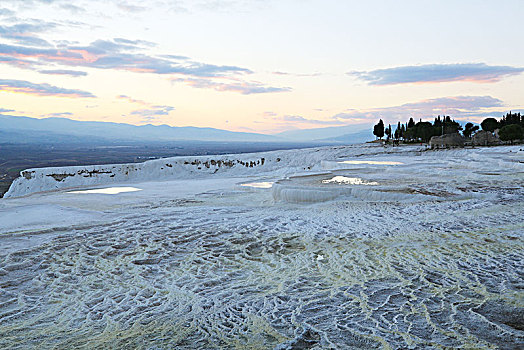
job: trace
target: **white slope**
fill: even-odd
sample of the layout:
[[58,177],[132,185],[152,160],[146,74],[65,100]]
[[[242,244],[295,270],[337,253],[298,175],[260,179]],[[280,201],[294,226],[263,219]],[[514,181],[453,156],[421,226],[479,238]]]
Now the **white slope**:
[[29,169],[21,172],[21,177],[15,180],[6,194],[4,198],[17,197],[37,192],[41,192],[71,188],[122,183],[171,180],[178,179],[211,178],[265,175],[269,174],[273,176],[286,176],[296,173],[317,171],[321,169],[321,161],[377,153],[398,153],[411,151],[418,148],[409,147],[385,149],[381,146],[374,145],[366,147],[356,146],[350,146],[278,151],[246,154],[166,158],[139,163],[115,165],[101,165]]

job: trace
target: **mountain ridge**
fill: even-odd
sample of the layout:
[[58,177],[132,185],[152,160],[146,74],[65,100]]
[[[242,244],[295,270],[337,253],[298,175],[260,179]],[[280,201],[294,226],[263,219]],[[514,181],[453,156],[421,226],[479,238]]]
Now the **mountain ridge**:
[[[31,137],[36,140],[40,137],[47,138],[57,135],[61,139],[84,137],[92,137],[98,140],[123,141],[189,141],[256,142],[302,142],[306,141],[313,142],[348,142],[353,143],[366,141],[367,136],[361,134],[369,126],[361,125],[292,130],[274,134],[267,134],[232,131],[207,127],[196,127],[192,126],[176,127],[163,124],[159,125],[148,124],[139,126],[125,123],[121,123],[97,121],[79,121],[61,117],[37,118],[0,114],[0,134],[4,134],[3,138],[12,141],[20,136],[5,136],[8,133]],[[372,137],[371,132],[368,137]]]

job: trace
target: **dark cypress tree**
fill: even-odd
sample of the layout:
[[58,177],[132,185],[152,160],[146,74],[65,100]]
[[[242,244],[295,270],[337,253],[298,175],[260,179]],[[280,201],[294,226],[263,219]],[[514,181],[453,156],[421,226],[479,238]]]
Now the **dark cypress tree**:
[[381,118],[378,123],[374,126],[373,134],[377,137],[381,139],[384,135],[384,124]]
[[415,126],[415,123],[412,117],[411,116],[408,122],[407,127],[408,128],[410,128]]
[[385,130],[384,132],[387,137],[388,141],[391,137],[392,129],[391,130],[391,125],[389,125]]
[[415,127],[416,135],[415,133],[416,138],[420,139],[425,142],[428,142],[431,137],[434,136],[433,133],[433,127],[432,123],[428,122],[423,122],[421,121],[415,125]]
[[434,126],[436,127],[440,127],[442,126],[442,122],[440,116],[440,114],[436,119],[435,117]]
[[[462,128],[459,123],[454,120],[452,120],[450,116],[446,116],[444,120],[442,129],[444,134],[455,133],[456,133],[460,130],[462,130]],[[439,133],[436,133],[436,135],[440,135],[440,131]]]

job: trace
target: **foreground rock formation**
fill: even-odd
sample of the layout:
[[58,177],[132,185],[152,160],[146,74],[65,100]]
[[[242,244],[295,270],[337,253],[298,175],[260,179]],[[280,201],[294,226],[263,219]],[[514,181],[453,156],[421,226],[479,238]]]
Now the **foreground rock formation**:
[[464,147],[465,140],[463,136],[458,133],[454,133],[450,134],[446,134],[441,136],[432,136],[429,143],[431,148],[445,148]]

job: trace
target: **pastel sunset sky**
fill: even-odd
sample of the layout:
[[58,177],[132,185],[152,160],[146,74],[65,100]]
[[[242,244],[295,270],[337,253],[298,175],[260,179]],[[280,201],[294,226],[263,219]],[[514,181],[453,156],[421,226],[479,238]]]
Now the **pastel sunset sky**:
[[0,5],[0,113],[41,118],[57,116],[80,120],[108,121],[135,124],[166,124],[174,126],[195,126],[268,133],[293,129],[371,123],[382,117],[389,124],[409,118],[431,118],[439,114],[477,122],[490,115],[498,117],[508,110],[521,110],[524,103],[524,4],[522,0],[400,1],[284,0],[163,0],[141,1],[93,0],[1,0]]

